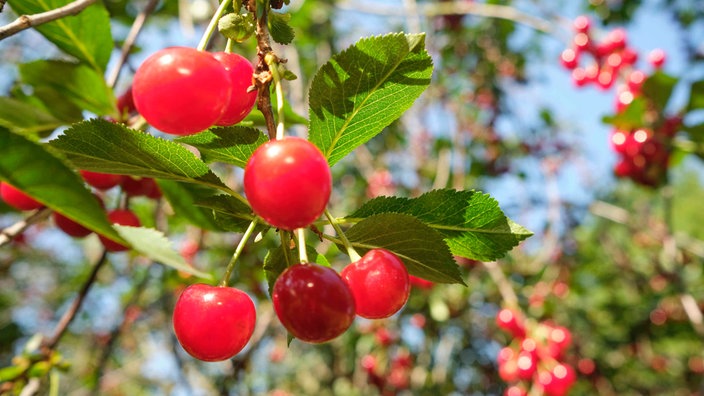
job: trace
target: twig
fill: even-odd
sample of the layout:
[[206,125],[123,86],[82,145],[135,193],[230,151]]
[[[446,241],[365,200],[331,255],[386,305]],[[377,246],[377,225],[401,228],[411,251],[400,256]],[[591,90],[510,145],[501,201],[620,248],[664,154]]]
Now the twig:
[[136,40],[144,25],[148,16],[153,12],[159,0],[149,0],[149,1],[141,12],[136,17],[121,48],[121,52],[120,57],[111,72],[107,79],[107,85],[114,88],[123,67],[128,58]]
[[[254,75],[255,79],[255,85],[258,91],[257,103],[257,107],[263,114],[266,124],[268,134],[270,139],[275,139],[276,135],[276,130],[270,96],[270,86],[273,80],[271,72],[266,61],[267,55],[272,54],[273,52],[270,41],[267,24],[268,12],[266,6],[261,13],[261,17],[257,19],[256,33],[257,41],[257,49],[258,61]],[[256,7],[257,2],[251,1],[248,9],[256,16],[257,12]]]
[[47,208],[44,208],[32,214],[26,218],[4,229],[0,230],[0,247],[10,242],[27,228],[32,225],[45,220],[51,214],[51,210]]
[[495,261],[490,262],[483,262],[484,267],[488,270],[489,275],[497,286],[499,291],[505,303],[509,306],[515,307],[518,306],[518,298],[506,277]]
[[[510,20],[529,26],[539,31],[550,34],[554,33],[554,28],[552,23],[537,17],[522,12],[511,6],[489,4],[474,2],[456,2],[430,3],[418,6],[418,10],[419,14],[429,17],[458,14],[468,14]],[[337,6],[344,9],[367,13],[380,15],[397,16],[406,16],[406,9],[391,5],[386,6],[377,4],[365,3],[357,1],[345,1],[337,4]]]
[[95,282],[98,272],[106,261],[107,251],[103,250],[102,255],[94,266],[88,278],[83,284],[78,295],[74,300],[69,308],[60,319],[54,330],[54,335],[42,343],[42,347],[51,350],[56,346],[65,332],[68,326],[77,314],[91,287]]
[[7,38],[21,31],[71,15],[76,15],[89,6],[96,2],[96,0],[76,0],[66,5],[49,11],[31,15],[22,15],[12,22],[4,26],[0,27],[0,40]]

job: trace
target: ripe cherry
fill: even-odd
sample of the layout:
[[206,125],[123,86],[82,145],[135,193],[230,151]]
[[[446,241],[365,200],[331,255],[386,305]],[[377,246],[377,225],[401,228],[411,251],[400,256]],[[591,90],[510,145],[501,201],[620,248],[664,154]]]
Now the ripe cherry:
[[578,16],[573,22],[573,27],[576,32],[585,33],[590,29],[591,24],[590,19],[586,16],[581,15],[583,16]]
[[72,237],[81,238],[86,236],[92,233],[92,231],[84,226],[69,218],[57,212],[55,212],[52,214],[55,225],[65,233]]
[[210,362],[226,360],[234,356],[241,351],[250,339],[255,328],[256,312],[252,299],[244,292],[238,289],[230,287],[221,287],[202,284],[194,284],[187,287],[177,300],[173,314],[173,323],[175,335],[182,346],[189,354],[198,359]]
[[569,48],[563,51],[560,56],[560,60],[563,66],[568,69],[573,69],[578,66],[579,58],[577,53],[573,49]]
[[322,343],[336,338],[348,329],[354,320],[355,312],[354,296],[340,276],[332,268],[311,264],[297,264],[288,268],[279,276],[274,285],[272,295],[273,305],[279,319],[286,329],[295,337],[310,343]]
[[648,61],[653,67],[658,69],[662,67],[664,64],[666,60],[666,54],[664,50],[658,48],[651,51],[648,55]]
[[158,51],[145,60],[135,74],[132,88],[135,105],[140,114],[155,128],[166,133],[181,135],[188,135],[202,131],[214,125],[223,114],[231,96],[230,78],[226,69],[209,53],[186,47],[172,47]]
[[418,277],[411,275],[409,275],[409,281],[411,285],[419,289],[425,290],[429,290],[433,288],[435,284],[431,281]]
[[[141,223],[137,216],[129,210],[123,209],[116,209],[108,212],[108,218],[111,223],[121,225],[139,227]],[[99,238],[107,251],[112,252],[126,251],[130,248],[99,234]]]
[[519,312],[509,308],[503,308],[498,314],[496,318],[496,322],[499,327],[511,333],[514,337],[521,338],[525,337],[526,333],[524,325],[522,316]]
[[121,186],[124,192],[129,196],[146,196],[150,198],[158,199],[161,195],[161,191],[153,178],[144,177],[140,178],[136,178],[128,176],[125,176],[121,183]]
[[289,230],[308,226],[322,214],[329,200],[332,186],[332,178],[328,163],[319,149],[307,140],[295,137],[287,137],[280,140],[272,140],[258,147],[249,160],[244,171],[244,190],[254,212],[270,224],[280,229]]
[[5,182],[0,182],[0,196],[6,204],[18,210],[22,211],[38,209],[45,206],[20,190]]
[[349,265],[342,270],[341,275],[343,279],[348,285],[354,296],[357,315],[370,319],[377,319],[389,317],[399,311],[407,301],[410,293],[410,283],[407,270],[402,261],[393,253],[384,249],[371,249],[361,259]]
[[95,188],[101,190],[107,190],[114,187],[122,182],[125,176],[117,174],[111,174],[81,170],[79,172],[86,183]]
[[553,367],[550,371],[543,371],[538,373],[537,381],[543,388],[544,394],[548,396],[563,396],[567,394],[576,380],[576,374],[573,368],[567,364],[559,363]]
[[222,52],[213,53],[213,57],[219,61],[228,72],[231,82],[231,95],[226,107],[224,113],[216,123],[219,126],[228,126],[236,124],[243,120],[251,111],[257,98],[256,90],[247,93],[248,88],[252,85],[252,78],[254,71],[252,64],[245,58],[237,54]]

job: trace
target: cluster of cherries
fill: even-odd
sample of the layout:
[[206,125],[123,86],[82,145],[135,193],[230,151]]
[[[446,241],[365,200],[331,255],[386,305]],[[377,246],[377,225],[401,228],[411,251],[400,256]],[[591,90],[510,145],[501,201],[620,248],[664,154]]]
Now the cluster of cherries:
[[257,95],[256,90],[249,89],[252,85],[253,66],[247,59],[235,53],[219,52],[211,53],[188,47],[170,47],[156,52],[146,59],[136,72],[133,80],[132,93],[135,107],[148,123],[162,132],[178,135],[188,135],[200,132],[214,126],[229,126],[239,123],[251,112]]
[[[591,33],[591,22],[586,16],[579,16],[573,22],[575,34],[571,47],[564,50],[560,57],[561,64],[571,71],[574,84],[580,88],[593,83],[603,89],[609,89],[619,82],[616,91],[615,112],[619,114],[626,110],[633,101],[642,95],[642,86],[648,76],[641,70],[636,69],[635,65],[638,59],[638,52],[628,46],[626,32],[622,29],[615,29],[609,32],[601,42],[596,42]],[[666,118],[654,111],[656,120],[650,125],[633,128],[628,130],[616,129],[611,132],[612,149],[621,157],[613,170],[618,177],[628,178],[639,184],[653,187],[662,183],[665,178],[669,162],[671,141],[681,123],[681,119],[677,117]],[[655,70],[662,68],[666,59],[665,51],[655,48],[646,59]],[[592,62],[584,67],[579,63],[585,56],[591,58]]]
[[509,346],[502,348],[499,353],[497,359],[500,377],[510,385],[503,394],[507,396],[525,396],[529,394],[542,394],[548,396],[562,396],[567,394],[576,380],[576,373],[572,367],[561,360],[564,353],[571,344],[571,334],[569,330],[563,327],[542,322],[530,327],[526,326],[527,322],[519,311],[509,308],[504,308],[498,314],[496,320],[498,326],[510,334],[514,338]]
[[[122,190],[128,197],[143,196],[153,199],[160,199],[161,191],[155,181],[150,178],[134,178],[122,175],[93,172],[81,170],[79,173],[87,184],[97,190],[105,191],[120,185]],[[0,196],[5,203],[14,208],[21,211],[34,210],[44,208],[44,204],[38,201],[26,193],[5,182],[0,182]],[[84,226],[60,213],[53,211],[52,216],[54,224],[65,233],[74,238],[84,238],[93,232]],[[139,227],[141,223],[139,219],[131,210],[118,208],[107,211],[107,216],[110,222],[114,224]],[[110,252],[116,252],[128,250],[129,248],[102,235],[98,236],[105,249]],[[104,207],[103,201],[100,195],[94,194],[99,203]]]

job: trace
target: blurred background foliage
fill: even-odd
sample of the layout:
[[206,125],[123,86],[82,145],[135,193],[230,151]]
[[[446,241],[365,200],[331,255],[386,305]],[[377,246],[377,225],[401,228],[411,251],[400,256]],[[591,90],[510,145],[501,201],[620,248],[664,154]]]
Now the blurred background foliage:
[[[691,395],[704,393],[704,297],[702,203],[704,196],[700,163],[682,153],[663,186],[653,190],[610,175],[615,160],[608,148],[608,127],[598,124],[607,95],[591,92],[562,96],[572,90],[566,71],[553,67],[571,38],[571,19],[585,12],[603,32],[617,25],[629,29],[640,14],[660,14],[666,23],[653,29],[672,29],[675,42],[665,50],[680,62],[670,71],[689,81],[702,77],[704,4],[696,0],[609,1],[525,0],[476,2],[481,4],[506,6],[509,18],[432,13],[443,1],[292,1],[287,8],[297,37],[292,45],[275,49],[299,78],[286,86],[287,97],[296,113],[306,116],[306,89],[319,65],[361,36],[399,30],[428,32],[427,46],[435,62],[433,84],[406,115],[334,168],[335,192],[330,206],[337,215],[350,212],[372,196],[391,194],[413,197],[432,188],[480,189],[495,195],[508,215],[536,233],[497,264],[529,319],[561,324],[572,332],[573,344],[564,360],[577,368],[578,380],[571,394],[630,395]],[[512,339],[496,327],[495,318],[506,297],[497,287],[497,279],[481,262],[460,262],[467,286],[416,284],[406,308],[396,317],[379,321],[360,320],[342,337],[326,345],[288,344],[286,333],[273,314],[262,269],[266,243],[247,246],[236,276],[238,285],[256,298],[259,324],[252,344],[230,362],[200,363],[184,353],[173,336],[169,317],[179,291],[196,279],[130,254],[110,255],[82,309],[58,348],[69,367],[59,374],[61,395],[338,395],[407,394],[480,395],[501,394],[507,386],[498,375],[496,355]],[[34,333],[50,334],[100,255],[98,239],[72,240],[47,221],[32,226],[17,240],[0,248],[0,366],[8,366]],[[141,60],[154,50],[169,45],[194,45],[217,4],[208,0],[170,0],[158,2],[117,85],[116,94],[124,92]],[[202,231],[182,219],[165,204],[138,197],[131,202],[145,223],[164,228],[196,268],[220,275],[240,235]],[[6,95],[15,85],[18,62],[58,56],[57,50],[36,33],[27,31],[1,42],[0,87]],[[146,4],[144,0],[107,0],[117,52],[135,17]],[[322,243],[318,249],[339,269],[346,263],[333,245]],[[23,217],[0,205],[0,228],[12,225]],[[239,175],[232,168],[215,169],[237,188]],[[580,108],[580,119],[565,119],[562,107]],[[254,58],[253,41],[238,46],[237,51]],[[14,18],[10,4],[0,16],[3,24]],[[526,15],[538,18],[546,25],[528,26]],[[213,40],[211,48],[224,48],[224,40]],[[293,126],[294,133],[305,133],[305,127]],[[414,6],[428,15],[413,14]]]

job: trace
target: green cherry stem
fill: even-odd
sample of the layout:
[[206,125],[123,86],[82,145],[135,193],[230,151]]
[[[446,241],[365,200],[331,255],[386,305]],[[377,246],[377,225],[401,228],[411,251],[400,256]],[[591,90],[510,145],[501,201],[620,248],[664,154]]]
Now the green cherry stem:
[[277,116],[276,139],[282,139],[284,136],[284,96],[283,92],[282,79],[279,67],[280,67],[278,60],[273,54],[267,54],[265,60],[268,65],[273,77],[277,101]]
[[233,51],[233,46],[234,42],[232,39],[228,39],[226,43],[225,53],[232,53]]
[[232,2],[232,0],[223,0],[220,4],[218,8],[213,16],[202,37],[197,47],[198,50],[203,51],[205,50],[211,37],[217,28],[219,19],[225,14],[228,7]]
[[352,245],[339,225],[338,221],[332,216],[328,209],[325,209],[325,214],[329,222],[333,227],[341,240],[343,245],[346,249],[349,256],[352,262],[360,261],[361,257],[356,251]]
[[238,259],[241,254],[243,250],[245,245],[252,235],[256,227],[257,223],[257,218],[254,218],[243,235],[237,246],[232,258],[228,264],[224,275],[220,282],[220,286],[225,287],[227,286],[232,272],[233,271]]
[[309,261],[307,254],[307,249],[305,241],[305,229],[303,228],[296,229],[296,234],[298,241],[298,245],[299,257],[300,263],[308,263]]

